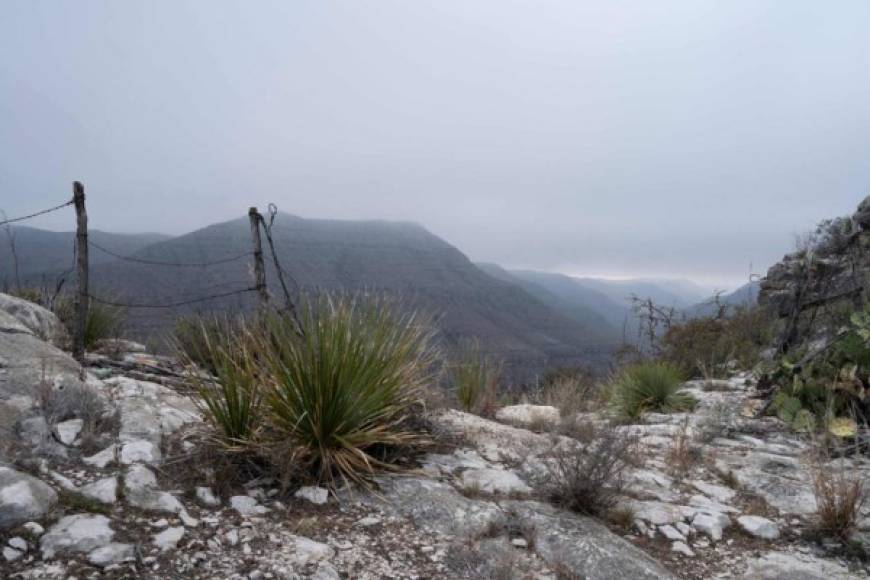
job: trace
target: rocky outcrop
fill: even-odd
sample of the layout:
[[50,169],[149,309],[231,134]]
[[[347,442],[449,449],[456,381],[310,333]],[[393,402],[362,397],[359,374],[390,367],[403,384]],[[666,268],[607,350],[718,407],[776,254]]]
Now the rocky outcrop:
[[781,261],[770,268],[761,283],[758,302],[779,319],[779,344],[786,348],[815,341],[822,344],[836,332],[842,321],[837,319],[835,314],[842,304],[849,309],[860,308],[870,300],[870,196],[861,202],[853,216],[824,222],[814,236],[805,243],[807,247],[786,256]]

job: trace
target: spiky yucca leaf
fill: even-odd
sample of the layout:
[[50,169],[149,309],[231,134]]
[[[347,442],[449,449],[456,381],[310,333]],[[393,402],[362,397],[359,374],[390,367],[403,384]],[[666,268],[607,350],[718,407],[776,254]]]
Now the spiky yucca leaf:
[[415,313],[401,313],[396,305],[384,298],[324,297],[303,303],[300,314],[301,337],[294,321],[288,316],[276,315],[269,318],[259,336],[259,349],[265,355],[270,384],[265,397],[272,431],[269,444],[280,452],[292,455],[298,468],[311,470],[319,481],[334,487],[337,477],[343,480],[365,481],[373,472],[374,467],[388,467],[375,453],[378,448],[411,444],[420,440],[420,435],[405,425],[420,398],[421,389],[430,383],[433,358],[430,326]]
[[611,403],[618,413],[630,419],[636,419],[646,412],[675,412],[693,409],[697,401],[690,395],[680,392],[683,380],[683,374],[679,368],[666,362],[654,361],[647,361],[628,366],[619,373],[611,384]]

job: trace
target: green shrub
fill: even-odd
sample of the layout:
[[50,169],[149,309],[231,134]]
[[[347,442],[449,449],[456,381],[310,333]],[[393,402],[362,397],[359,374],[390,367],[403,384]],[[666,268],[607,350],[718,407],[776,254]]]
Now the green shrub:
[[692,376],[710,378],[727,376],[730,362],[735,360],[741,368],[752,368],[758,363],[759,353],[770,344],[772,335],[770,317],[761,308],[740,306],[726,314],[724,310],[721,316],[698,317],[671,326],[661,339],[661,347],[662,357],[677,365]]
[[693,409],[696,403],[695,399],[689,395],[680,391],[684,377],[682,371],[671,363],[659,361],[648,361],[627,366],[618,373],[609,386],[610,403],[619,414],[626,418],[635,419],[647,412],[677,412]]
[[251,331],[241,319],[231,324],[228,319],[209,318],[186,319],[176,327],[176,350],[184,363],[200,365],[217,380],[212,379],[194,371],[189,376],[195,387],[206,418],[218,432],[221,443],[230,448],[244,448],[254,442],[256,429],[261,423],[262,379]]
[[456,397],[461,409],[467,412],[487,414],[495,404],[501,371],[501,364],[487,357],[480,352],[479,346],[475,343],[466,349],[459,362],[450,367],[450,376],[455,388]]
[[418,443],[423,439],[408,422],[418,410],[422,387],[431,385],[433,356],[429,323],[413,313],[401,313],[396,305],[382,298],[323,297],[304,304],[300,314],[301,337],[294,319],[284,315],[271,315],[255,334],[257,348],[264,358],[266,386],[264,400],[268,414],[268,429],[264,442],[271,451],[294,468],[313,473],[318,481],[334,486],[336,479],[365,481],[376,467],[390,468],[385,449]]
[[172,337],[172,343],[179,357],[189,363],[193,363],[214,375],[218,373],[217,367],[219,363],[215,358],[214,348],[221,343],[226,343],[229,337],[247,332],[246,324],[242,316],[224,315],[196,315],[180,318],[174,326]]
[[[90,299],[85,326],[84,345],[86,350],[91,350],[99,341],[114,338],[119,338],[126,318],[126,310],[120,307],[105,304]],[[55,301],[54,308],[55,313],[67,329],[71,336],[74,336],[75,314],[75,302],[71,297],[65,296]]]

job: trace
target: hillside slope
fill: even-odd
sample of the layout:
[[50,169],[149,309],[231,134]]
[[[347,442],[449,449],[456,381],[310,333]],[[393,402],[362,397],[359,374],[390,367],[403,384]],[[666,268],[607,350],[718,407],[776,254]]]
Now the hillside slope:
[[[477,338],[485,349],[504,358],[515,376],[527,377],[549,365],[604,365],[613,346],[596,330],[554,310],[518,286],[491,277],[474,265],[456,248],[416,224],[379,221],[348,221],[304,219],[280,214],[274,228],[274,238],[281,261],[296,283],[305,290],[351,291],[368,290],[402,297],[404,301],[437,317],[443,343],[452,349],[467,339]],[[207,268],[170,268],[123,261],[100,264],[91,269],[94,288],[101,296],[140,303],[172,302],[250,286],[250,257]],[[213,225],[180,237],[151,244],[135,253],[136,258],[166,262],[196,262],[213,261],[251,251],[250,230],[247,218]],[[177,315],[194,310],[194,306],[171,309],[133,309],[130,313],[130,329],[136,337],[153,336],[169,331]],[[195,309],[248,309],[254,304],[252,294],[200,303]],[[276,274],[267,251],[267,277],[272,294],[281,297]]]
[[[24,285],[37,283],[43,275],[53,278],[58,274],[72,268],[75,232],[56,232],[20,226],[11,228],[18,262],[18,273]],[[153,233],[131,234],[120,234],[91,230],[89,234],[90,240],[112,252],[123,255],[129,255],[151,244],[168,239],[169,236]],[[5,230],[0,232],[0,285],[6,283],[13,287],[16,277],[11,243]],[[89,257],[92,266],[112,261],[114,257],[98,250],[92,250]]]

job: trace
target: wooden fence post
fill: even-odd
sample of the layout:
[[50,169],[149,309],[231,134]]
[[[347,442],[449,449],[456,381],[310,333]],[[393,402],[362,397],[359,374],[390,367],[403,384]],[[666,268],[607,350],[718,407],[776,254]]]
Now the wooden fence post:
[[85,333],[89,304],[88,276],[89,272],[88,263],[88,244],[87,221],[84,186],[76,180],[73,184],[73,198],[77,220],[76,239],[75,244],[77,291],[75,297],[75,314],[73,338],[73,357],[80,362],[84,362],[85,344]]
[[268,305],[269,299],[266,283],[266,278],[259,223],[260,221],[260,215],[256,207],[249,208],[249,215],[254,253],[253,252],[254,260],[254,284],[259,293],[262,306],[264,307]]

